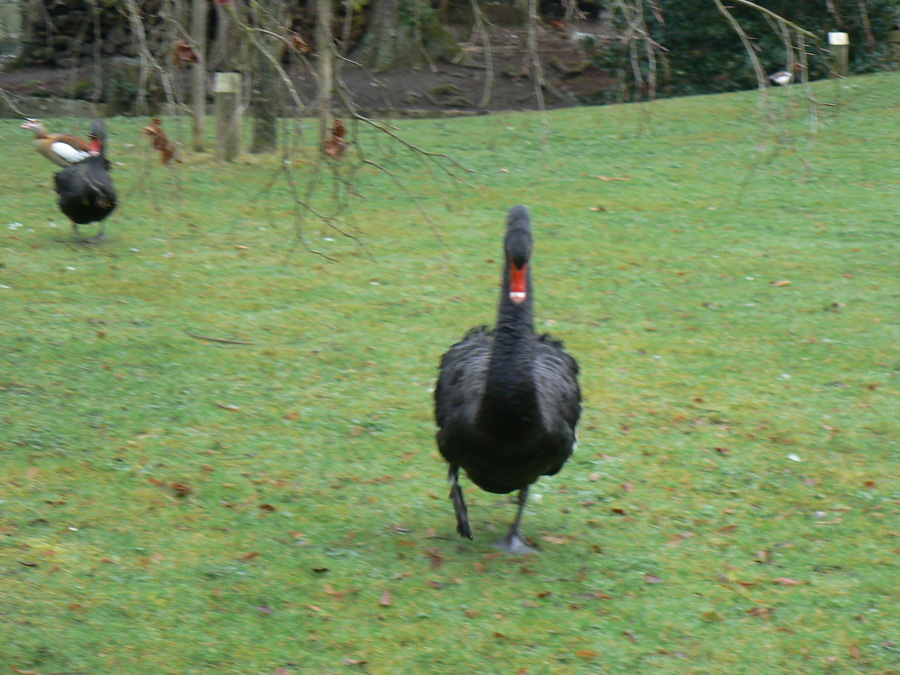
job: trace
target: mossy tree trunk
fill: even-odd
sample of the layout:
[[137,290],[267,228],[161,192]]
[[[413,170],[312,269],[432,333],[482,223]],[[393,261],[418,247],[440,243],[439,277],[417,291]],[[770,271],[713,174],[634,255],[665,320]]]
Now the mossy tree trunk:
[[260,50],[264,49],[268,50],[268,56],[260,51],[257,56],[252,91],[252,107],[254,119],[254,126],[253,137],[250,152],[256,154],[276,151],[278,146],[277,129],[277,121],[281,106],[281,84],[277,70],[275,66],[270,59],[275,57],[277,50],[269,43],[260,46]]
[[317,0],[316,48],[317,56],[317,67],[319,79],[319,100],[317,108],[319,116],[320,136],[320,145],[325,142],[332,125],[332,105],[334,93],[334,46],[331,25],[333,17],[333,7],[332,0]]
[[389,70],[399,65],[421,65],[430,60],[440,60],[449,61],[459,54],[460,47],[438,19],[438,15],[423,0],[372,0],[367,29],[360,45],[354,53],[353,58],[376,72]]
[[195,151],[203,151],[205,143],[205,126],[207,89],[206,84],[207,72],[206,41],[208,8],[206,0],[192,0],[191,29],[191,36],[196,50],[200,56],[200,62],[191,64],[191,95],[193,111],[192,140],[192,146]]

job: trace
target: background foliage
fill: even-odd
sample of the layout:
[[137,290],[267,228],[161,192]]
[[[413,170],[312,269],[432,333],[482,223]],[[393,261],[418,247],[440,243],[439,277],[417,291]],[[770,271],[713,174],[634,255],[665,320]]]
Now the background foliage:
[[[732,91],[757,87],[756,80],[744,47],[711,0],[660,0],[656,3],[644,3],[645,19],[652,35],[666,50],[667,71],[662,80],[660,95],[678,95]],[[899,20],[896,3],[889,0],[867,0],[863,4],[853,0],[833,0],[828,2],[817,0],[764,0],[760,5],[820,37],[819,47],[827,48],[827,31],[840,31],[849,33],[851,48],[850,70],[855,74],[890,68],[888,34]],[[754,42],[758,56],[767,74],[786,69],[788,61],[781,34],[763,14],[740,4],[733,4],[728,7]],[[615,68],[628,58],[627,46],[611,44],[609,50],[598,53],[597,62],[607,68]],[[816,45],[808,44],[808,51],[812,55],[810,79],[820,79],[827,76],[827,63]],[[661,14],[653,11],[652,4],[660,6]],[[619,22],[617,29],[622,32],[626,27]]]

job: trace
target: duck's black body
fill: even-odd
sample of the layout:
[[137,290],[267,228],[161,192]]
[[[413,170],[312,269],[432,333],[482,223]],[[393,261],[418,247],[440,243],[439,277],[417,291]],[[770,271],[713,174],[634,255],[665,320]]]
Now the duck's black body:
[[532,245],[528,210],[520,206],[510,210],[507,222],[503,284],[495,329],[475,328],[443,355],[435,395],[438,448],[448,463],[459,534],[472,538],[466,508],[457,480],[460,467],[482,489],[495,493],[519,492],[520,508],[510,533],[498,545],[506,550],[516,551],[531,550],[522,537],[519,525],[529,486],[541,476],[556,474],[573,452],[581,407],[577,362],[562,349],[562,343],[546,335],[534,335],[533,296],[529,263]]

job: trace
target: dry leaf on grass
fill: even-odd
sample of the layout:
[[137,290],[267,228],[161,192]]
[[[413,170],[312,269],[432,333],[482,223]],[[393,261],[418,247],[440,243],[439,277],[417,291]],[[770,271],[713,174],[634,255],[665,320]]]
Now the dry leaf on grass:
[[335,120],[330,137],[326,141],[323,148],[324,153],[333,159],[340,160],[343,156],[346,150],[348,143],[344,138],[346,134],[346,128],[344,123],[340,120]]
[[147,135],[151,137],[152,141],[152,147],[161,153],[161,161],[165,166],[173,159],[177,162],[181,163],[183,161],[179,155],[176,147],[171,141],[161,127],[162,121],[160,117],[152,118],[151,123],[143,129]]

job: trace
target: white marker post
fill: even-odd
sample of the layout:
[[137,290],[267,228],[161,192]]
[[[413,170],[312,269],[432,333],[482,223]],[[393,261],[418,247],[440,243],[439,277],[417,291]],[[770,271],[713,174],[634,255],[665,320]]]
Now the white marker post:
[[237,158],[240,149],[241,123],[241,116],[238,112],[241,96],[241,89],[242,77],[240,73],[234,72],[220,72],[215,74],[214,85],[214,104],[217,134],[216,158],[220,161],[233,161]]
[[844,32],[828,32],[828,40],[833,56],[833,66],[837,75],[841,77],[846,77],[849,72],[849,35]]

